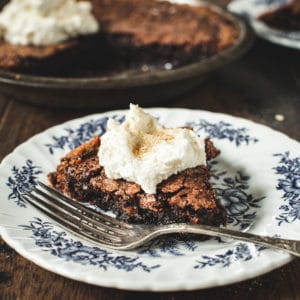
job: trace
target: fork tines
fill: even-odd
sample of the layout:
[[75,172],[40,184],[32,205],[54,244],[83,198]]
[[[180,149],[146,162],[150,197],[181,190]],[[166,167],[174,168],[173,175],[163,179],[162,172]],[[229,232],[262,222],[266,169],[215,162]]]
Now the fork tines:
[[51,188],[39,181],[31,193],[22,195],[23,200],[29,203],[68,229],[73,231],[74,233],[105,245],[114,247],[122,245],[122,237],[126,236],[131,228],[130,225],[121,222],[112,217],[100,213],[88,208],[81,204],[68,198],[58,191]]

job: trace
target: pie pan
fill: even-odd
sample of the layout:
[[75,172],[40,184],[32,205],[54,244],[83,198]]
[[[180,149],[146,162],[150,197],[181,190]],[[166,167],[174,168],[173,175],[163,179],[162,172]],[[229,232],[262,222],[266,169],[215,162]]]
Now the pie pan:
[[239,30],[240,34],[234,45],[215,55],[180,67],[169,70],[162,69],[154,71],[133,73],[125,70],[117,75],[83,78],[70,78],[41,76],[5,71],[0,71],[0,89],[2,93],[18,100],[42,106],[51,106],[69,108],[95,108],[104,109],[118,107],[127,107],[130,101],[137,101],[143,105],[148,105],[172,98],[178,96],[195,87],[211,72],[237,59],[249,49],[252,44],[253,38],[252,32],[243,20],[231,13],[215,5],[202,1],[193,1],[189,0],[183,2],[194,5],[204,5],[233,22]]

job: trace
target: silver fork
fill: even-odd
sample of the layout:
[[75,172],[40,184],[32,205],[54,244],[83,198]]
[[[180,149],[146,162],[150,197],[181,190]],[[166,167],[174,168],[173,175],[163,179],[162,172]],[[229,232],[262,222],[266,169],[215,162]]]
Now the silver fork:
[[229,238],[250,242],[260,245],[277,249],[283,250],[295,256],[300,257],[300,240],[290,240],[257,235],[228,229],[204,225],[177,224],[159,225],[144,225],[128,224],[111,217],[92,210],[75,201],[70,199],[58,191],[39,181],[31,193],[22,195],[23,200],[35,207],[64,227],[80,237],[93,242],[98,245],[120,250],[128,250],[133,249],[159,236],[174,233],[188,233]]

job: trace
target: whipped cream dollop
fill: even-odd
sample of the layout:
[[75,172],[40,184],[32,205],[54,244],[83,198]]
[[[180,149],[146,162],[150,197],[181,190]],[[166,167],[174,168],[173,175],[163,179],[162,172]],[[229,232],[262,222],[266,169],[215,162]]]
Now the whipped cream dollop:
[[11,0],[3,9],[0,15],[0,36],[9,43],[16,45],[27,45],[44,46],[54,44],[81,35],[96,33],[99,29],[98,22],[92,14],[92,7],[91,2],[71,0]]
[[121,124],[112,119],[108,119],[107,129],[106,133],[101,137],[101,145],[99,149],[99,162],[104,168],[107,177],[114,179],[122,179],[139,184],[146,193],[152,194],[156,193],[157,184],[158,184],[172,175],[188,168],[192,168],[201,165],[206,165],[205,142],[198,137],[194,131],[184,128],[166,128],[158,123],[158,121],[152,116],[143,111],[140,107],[131,104],[125,122]]

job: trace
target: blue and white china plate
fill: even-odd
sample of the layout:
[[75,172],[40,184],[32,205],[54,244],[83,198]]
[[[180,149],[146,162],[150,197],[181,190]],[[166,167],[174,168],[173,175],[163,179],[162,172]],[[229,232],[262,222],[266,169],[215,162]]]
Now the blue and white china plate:
[[[239,241],[214,239],[200,241],[190,238],[179,241],[172,237],[162,238],[134,251],[116,251],[98,247],[81,239],[66,231],[46,216],[25,204],[20,198],[21,194],[30,191],[37,179],[46,180],[47,173],[55,170],[60,158],[69,151],[97,134],[101,135],[105,130],[108,116],[122,121],[126,111],[114,111],[80,118],[49,129],[33,137],[18,147],[1,162],[0,169],[0,232],[4,240],[20,254],[43,268],[69,278],[95,285],[132,290],[168,291],[201,289],[229,284],[255,277],[279,267],[293,260],[290,255]],[[193,127],[201,137],[209,136],[221,151],[221,155],[209,164],[213,175],[211,180],[218,195],[218,200],[226,206],[228,213],[228,227],[264,235],[295,239],[300,239],[300,144],[284,135],[271,129],[244,119],[233,117],[228,115],[195,110],[154,108],[148,110],[159,119],[161,123],[171,127],[188,125]]]
[[263,22],[257,19],[262,13],[275,9],[287,3],[291,2],[291,0],[233,0],[228,6],[228,10],[241,16],[245,18],[251,25],[257,34],[260,37],[277,44],[288,47],[296,49],[300,49],[300,31],[289,31],[276,29],[271,27],[267,25]]

